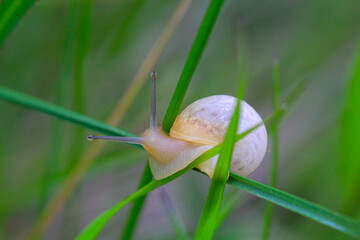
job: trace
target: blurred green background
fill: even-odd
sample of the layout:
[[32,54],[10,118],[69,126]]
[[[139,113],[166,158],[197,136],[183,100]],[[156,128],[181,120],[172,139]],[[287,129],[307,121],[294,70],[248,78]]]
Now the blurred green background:
[[[350,78],[360,32],[360,0],[276,1],[227,0],[223,8],[195,74],[183,107],[202,97],[218,94],[235,95],[239,68],[237,50],[240,37],[246,51],[248,81],[245,100],[264,118],[272,113],[272,60],[275,54],[280,59],[282,98],[304,77],[310,78],[310,85],[287,116],[280,126],[280,155],[278,188],[359,219],[358,209],[347,209],[343,180],[349,166],[341,167],[347,159],[346,147],[360,146],[358,135],[351,138],[351,126],[358,129],[360,122],[346,116],[348,104],[359,109],[360,105],[351,100]],[[86,135],[95,133],[87,130],[79,132],[79,128],[64,122],[56,142],[53,135],[55,120],[49,116],[0,101],[0,236],[4,239],[23,239],[33,225],[45,203],[41,196],[44,170],[52,148],[61,142],[57,155],[59,162],[51,165],[50,186],[52,194],[68,175],[77,157],[87,146]],[[83,98],[81,109],[86,115],[104,122],[126,89],[175,9],[178,1],[105,0],[92,2],[88,53],[85,61],[81,94],[76,92],[71,70],[61,106],[76,110],[76,97]],[[64,52],[70,1],[42,0],[36,3],[10,34],[0,48],[0,84],[54,103],[58,103],[59,82],[64,75]],[[146,152],[121,143],[109,143],[45,234],[45,239],[71,239],[99,213],[136,190],[146,159]],[[208,4],[209,0],[195,0],[191,5],[154,69],[158,75],[157,99],[158,103],[158,120],[162,121],[200,23]],[[195,232],[206,197],[210,181],[207,177],[192,171],[166,186],[189,234]],[[265,201],[243,193],[242,202],[217,231],[215,239],[260,239]],[[271,239],[349,239],[338,232],[306,218],[275,206]],[[135,239],[172,239],[174,234],[157,190],[148,197]],[[148,79],[118,127],[138,135],[149,126],[151,85]],[[125,220],[129,205],[102,230],[100,239],[117,239]],[[271,153],[267,155],[261,166],[250,177],[267,184]],[[360,200],[358,191],[354,190],[354,199]],[[360,189],[359,180],[352,183]],[[72,68],[75,62],[66,62]]]

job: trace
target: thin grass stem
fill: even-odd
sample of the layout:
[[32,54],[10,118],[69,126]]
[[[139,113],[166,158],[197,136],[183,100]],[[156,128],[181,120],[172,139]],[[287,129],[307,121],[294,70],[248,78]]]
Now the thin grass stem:
[[[272,187],[276,187],[277,175],[278,162],[279,156],[279,125],[280,121],[277,121],[273,126],[271,134],[272,144],[272,148],[271,167],[269,177],[269,185]],[[274,111],[280,108],[280,80],[279,63],[279,59],[274,59],[273,66],[273,82],[274,80],[273,87],[273,107]],[[264,218],[262,236],[262,240],[266,240],[269,238],[271,226],[273,215],[273,204],[269,202],[266,202],[265,210],[265,214]]]
[[172,227],[174,231],[177,238],[177,239],[184,240],[188,240],[189,238],[186,232],[186,230],[183,222],[180,217],[179,213],[175,207],[173,202],[170,197],[167,189],[165,185],[159,189],[160,193],[160,197],[164,206]]
[[[128,216],[126,224],[124,225],[123,232],[120,239],[124,240],[128,240],[132,239],[135,232],[137,226],[137,222],[142,210],[144,203],[146,200],[147,195],[146,194],[141,197],[137,198],[134,202],[130,210],[130,214]],[[137,189],[141,189],[152,181],[152,175],[150,167],[148,162],[147,162]]]
[[211,0],[207,10],[200,26],[197,34],[187,59],[181,75],[164,118],[162,127],[165,132],[169,132],[172,125],[178,115],[187,90],[191,82],[193,76],[206,45],[210,35],[214,26],[223,4],[224,0]]

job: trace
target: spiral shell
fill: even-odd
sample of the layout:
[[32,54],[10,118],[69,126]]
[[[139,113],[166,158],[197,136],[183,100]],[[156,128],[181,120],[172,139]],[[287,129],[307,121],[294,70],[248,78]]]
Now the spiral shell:
[[[215,95],[200,99],[189,105],[176,119],[170,131],[170,136],[173,138],[203,145],[215,146],[223,142],[230,121],[237,101],[235,97],[224,95]],[[267,147],[267,134],[265,126],[261,125],[235,144],[230,168],[231,172],[246,176],[250,175],[261,163],[265,155]],[[237,134],[242,133],[258,124],[263,122],[258,113],[249,105],[245,101],[241,101],[241,108],[238,125]],[[212,177],[219,156],[215,156],[199,165],[198,168]]]

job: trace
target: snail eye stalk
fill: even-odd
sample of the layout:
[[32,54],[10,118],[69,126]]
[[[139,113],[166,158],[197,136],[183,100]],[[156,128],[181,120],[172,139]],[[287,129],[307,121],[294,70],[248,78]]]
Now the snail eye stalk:
[[92,141],[97,139],[111,141],[121,142],[128,143],[137,144],[141,145],[143,143],[143,139],[140,137],[126,137],[108,136],[99,136],[89,135],[88,138],[89,141]]

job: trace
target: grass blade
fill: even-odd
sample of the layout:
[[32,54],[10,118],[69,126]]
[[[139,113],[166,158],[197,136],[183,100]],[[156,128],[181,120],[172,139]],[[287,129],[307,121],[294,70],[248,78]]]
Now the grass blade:
[[344,190],[345,202],[345,212],[355,215],[360,212],[355,213],[353,209],[357,209],[360,198],[359,182],[360,168],[360,114],[360,44],[359,42],[353,63],[352,70],[347,88],[347,96],[341,121],[340,145],[341,159],[339,166],[341,181]]
[[266,185],[244,177],[231,173],[228,182],[228,184],[246,191],[254,195],[264,199],[289,210],[314,220],[320,223],[354,237],[360,238],[360,223],[337,212],[335,212],[326,208],[306,200]]
[[180,111],[180,108],[185,96],[187,90],[190,84],[191,80],[201,56],[206,45],[211,32],[213,28],[220,11],[222,5],[225,0],[211,0],[211,1],[203,19],[189,54],[183,70],[170,103],[168,109],[164,118],[162,127],[165,132],[169,132],[172,125]]
[[149,74],[153,69],[156,63],[159,59],[161,55],[178,25],[184,16],[192,0],[181,0],[178,5],[168,23],[164,28],[162,32],[156,41],[151,50],[147,55],[131,82],[131,84],[116,106],[110,119],[108,122],[111,125],[115,125],[121,120],[140,90],[143,85]]
[[[273,129],[271,133],[272,145],[272,150],[271,167],[269,179],[269,185],[276,188],[277,174],[278,156],[279,142],[279,136],[278,138],[279,130],[279,120],[273,125]],[[280,80],[279,63],[278,59],[274,59],[273,66],[273,81],[274,79],[273,87],[274,85],[273,92],[273,107],[274,111],[280,108]],[[263,226],[262,239],[265,240],[269,238],[270,231],[273,213],[273,204],[269,202],[266,202],[265,211],[264,221]]]
[[[224,140],[216,166],[209,190],[207,198],[201,216],[197,231],[194,239],[212,239],[216,229],[217,225],[218,215],[226,184],[227,179],[228,179],[231,160],[236,137],[236,134],[238,126],[240,111],[240,100],[238,100],[235,108],[227,131]],[[242,95],[243,89],[241,85],[238,97],[238,99],[242,99],[243,93]]]
[[90,118],[84,115],[70,111],[68,110],[50,103],[36,98],[29,95],[18,92],[4,87],[0,87],[0,98],[5,100],[19,105],[28,108],[42,112],[46,114],[54,116],[62,120],[68,121],[75,124],[92,130],[106,135],[125,136],[134,137],[136,135],[114,127],[108,125],[99,121]]
[[1,2],[0,3],[0,47],[8,35],[16,25],[24,16],[34,4],[36,0],[15,0],[13,1],[9,0],[5,0]]
[[[121,239],[126,240],[132,239],[137,225],[137,221],[141,212],[144,203],[146,199],[146,194],[134,201],[129,214],[127,220],[126,224],[124,225],[123,232]],[[143,172],[141,179],[139,183],[138,189],[140,189],[151,182],[152,180],[152,175],[149,163],[147,163]]]

